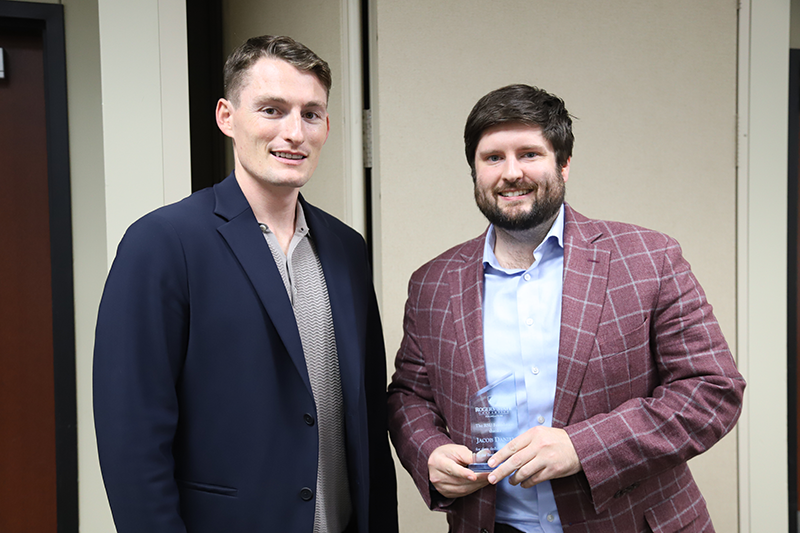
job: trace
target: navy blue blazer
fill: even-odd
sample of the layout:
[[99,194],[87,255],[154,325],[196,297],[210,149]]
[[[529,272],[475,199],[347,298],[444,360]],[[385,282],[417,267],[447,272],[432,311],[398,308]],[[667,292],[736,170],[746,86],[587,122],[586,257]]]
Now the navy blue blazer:
[[[104,290],[98,316],[94,360],[94,409],[100,464],[118,533],[205,533],[312,532],[318,451],[316,413],[296,322],[282,279],[248,202],[232,174],[222,183],[144,216],[129,228],[120,244]],[[335,218],[300,199],[323,268],[331,304],[343,390],[347,455],[351,495],[359,533],[397,531],[395,474],[386,433],[385,356],[381,326],[364,242],[359,234]]]

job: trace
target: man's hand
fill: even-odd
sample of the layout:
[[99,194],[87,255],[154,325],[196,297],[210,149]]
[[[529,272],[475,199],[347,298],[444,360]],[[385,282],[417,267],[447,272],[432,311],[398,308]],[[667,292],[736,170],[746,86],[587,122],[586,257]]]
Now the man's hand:
[[495,468],[488,476],[489,483],[495,484],[511,474],[509,480],[512,485],[520,485],[524,488],[529,488],[541,482],[552,479],[566,477],[581,471],[581,465],[573,445],[567,433],[563,429],[539,426],[527,431],[514,439],[492,456],[488,462],[490,467]]
[[486,473],[477,474],[466,467],[472,460],[472,452],[465,446],[454,444],[446,444],[435,449],[428,459],[429,480],[440,494],[447,498],[455,498],[465,496],[489,484]]

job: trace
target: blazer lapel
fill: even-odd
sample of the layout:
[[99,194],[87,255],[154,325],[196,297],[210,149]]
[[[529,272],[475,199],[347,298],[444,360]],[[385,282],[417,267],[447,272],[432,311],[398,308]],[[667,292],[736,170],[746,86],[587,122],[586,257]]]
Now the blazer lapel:
[[482,305],[483,281],[483,250],[485,235],[467,242],[461,250],[461,263],[446,272],[446,280],[450,288],[450,303],[453,314],[453,320],[458,350],[465,362],[464,367],[467,373],[467,398],[487,385],[486,378],[483,336]]
[[597,247],[594,243],[603,233],[566,205],[565,229],[564,272],[559,355],[553,425],[558,428],[567,425],[574,408],[585,374],[600,320],[607,289],[611,252]]
[[293,310],[279,272],[266,242],[249,205],[232,173],[228,178],[214,187],[216,198],[215,214],[227,220],[216,229],[226,241],[247,275],[280,337],[310,394],[311,388],[304,356]]

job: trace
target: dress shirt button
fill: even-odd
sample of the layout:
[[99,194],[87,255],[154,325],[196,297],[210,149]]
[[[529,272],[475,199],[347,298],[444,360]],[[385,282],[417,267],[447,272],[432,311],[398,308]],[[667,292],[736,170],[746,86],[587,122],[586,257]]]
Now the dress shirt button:
[[529,281],[531,278],[530,274],[525,274],[523,277],[525,281]]
[[534,366],[531,367],[531,371],[534,375],[538,375],[539,374],[539,370],[538,367]]
[[552,522],[556,519],[555,518],[553,514],[548,514],[546,517],[546,518],[548,522]]
[[532,326],[534,322],[532,318],[528,318],[526,321],[526,323],[528,326]]
[[300,492],[300,496],[302,500],[307,501],[311,500],[313,497],[313,492],[310,488],[304,487]]
[[307,413],[305,413],[303,418],[307,425],[312,426],[314,425],[315,421],[313,416]]
[[542,415],[538,416],[537,420],[539,424],[544,424],[545,420],[545,419]]

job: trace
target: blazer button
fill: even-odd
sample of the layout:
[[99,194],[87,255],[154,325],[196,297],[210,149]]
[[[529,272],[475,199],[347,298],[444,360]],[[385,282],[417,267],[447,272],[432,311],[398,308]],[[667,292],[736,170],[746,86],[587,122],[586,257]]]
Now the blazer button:
[[488,529],[484,528],[483,527],[480,531],[480,533],[489,533]]
[[307,425],[309,426],[313,426],[315,422],[314,417],[311,415],[307,413],[308,414],[304,414],[304,419]]
[[300,496],[302,500],[307,501],[311,500],[313,497],[313,492],[310,488],[304,487],[300,492]]

